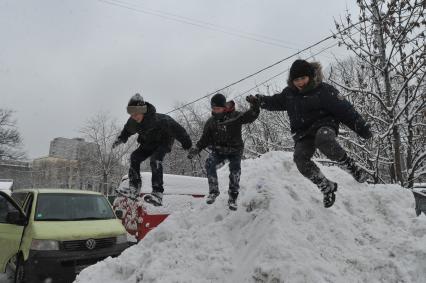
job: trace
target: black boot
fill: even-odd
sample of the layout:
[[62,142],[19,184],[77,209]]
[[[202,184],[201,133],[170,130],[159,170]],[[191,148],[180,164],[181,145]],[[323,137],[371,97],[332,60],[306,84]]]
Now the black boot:
[[323,194],[323,203],[325,208],[329,208],[330,207],[334,204],[336,197],[335,192],[337,191],[337,187],[338,187],[337,183],[331,181],[325,178],[322,182],[317,185]]
[[236,211],[238,207],[237,204],[237,202],[238,192],[229,192],[228,206],[230,210]]
[[329,180],[320,172],[310,178],[310,179],[313,183],[317,185],[317,186],[323,194],[323,201],[324,207],[328,208],[332,206],[334,203],[336,198],[335,193],[337,190],[338,185],[334,182]]
[[215,200],[220,193],[217,191],[211,191],[207,197],[206,202],[207,204],[211,204],[215,202]]
[[341,168],[353,176],[353,177],[357,182],[362,183],[366,182],[368,178],[368,173],[361,167],[356,163],[354,159],[351,158],[347,155],[345,155],[343,159],[340,161],[338,163]]
[[162,206],[162,202],[163,194],[162,192],[154,191],[150,194],[146,194],[144,197],[144,201],[151,204],[155,206]]
[[140,191],[142,184],[141,178],[133,181],[129,181],[129,185],[127,186],[123,185],[123,182],[127,180],[128,179],[124,179],[118,188],[115,189],[115,192],[119,195],[133,199],[136,199]]

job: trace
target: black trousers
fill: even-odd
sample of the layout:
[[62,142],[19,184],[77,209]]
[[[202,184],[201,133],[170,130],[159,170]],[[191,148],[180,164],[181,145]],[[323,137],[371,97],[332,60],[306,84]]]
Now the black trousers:
[[129,181],[130,185],[140,188],[142,183],[140,172],[140,164],[144,161],[150,156],[150,165],[152,173],[152,186],[153,192],[159,192],[163,193],[164,190],[163,185],[163,167],[162,163],[166,154],[171,151],[168,148],[160,146],[156,148],[146,148],[139,146],[136,150],[132,152],[130,158]]
[[328,158],[333,161],[341,161],[346,155],[345,151],[336,140],[336,133],[334,129],[330,127],[320,127],[313,136],[307,136],[302,139],[297,141],[295,145],[294,156],[294,161],[299,171],[307,178],[316,184],[318,184],[323,176],[319,168],[311,159],[314,154],[316,149],[318,149]]

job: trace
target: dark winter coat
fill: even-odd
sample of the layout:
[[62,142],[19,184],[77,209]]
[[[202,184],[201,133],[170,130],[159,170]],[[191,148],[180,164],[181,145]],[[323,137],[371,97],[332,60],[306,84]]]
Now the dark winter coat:
[[293,85],[292,81],[288,81],[288,86],[280,93],[270,96],[261,96],[260,100],[261,104],[261,108],[272,111],[287,111],[289,116],[291,131],[295,141],[299,140],[308,135],[314,135],[319,128],[323,126],[329,126],[335,129],[338,134],[339,122],[343,123],[362,137],[366,137],[369,133],[369,129],[364,119],[344,97],[340,95],[338,90],[331,85],[322,81],[322,72],[320,64],[316,63],[311,63],[315,70],[314,78],[310,82],[304,91],[300,91]]
[[253,107],[245,112],[233,111],[226,113],[220,118],[215,117],[214,115],[208,119],[204,127],[202,136],[197,144],[197,148],[201,150],[207,147],[219,153],[226,154],[241,151],[244,147],[244,143],[242,139],[242,125],[245,124],[254,122],[258,117],[260,110],[258,107]]
[[169,151],[170,151],[175,138],[179,141],[184,149],[189,149],[192,145],[192,141],[184,128],[168,115],[156,113],[156,109],[151,103],[146,103],[148,107],[147,112],[144,116],[143,122],[139,123],[131,118],[129,118],[118,138],[120,140],[125,143],[131,135],[138,134],[137,140],[143,147],[155,149],[159,146],[163,146]]

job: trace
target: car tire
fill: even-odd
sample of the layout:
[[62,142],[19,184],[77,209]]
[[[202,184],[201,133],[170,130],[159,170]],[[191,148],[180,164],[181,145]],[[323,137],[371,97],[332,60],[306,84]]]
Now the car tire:
[[19,256],[16,265],[15,275],[14,282],[17,283],[25,283],[26,281],[25,262],[22,256],[20,254]]

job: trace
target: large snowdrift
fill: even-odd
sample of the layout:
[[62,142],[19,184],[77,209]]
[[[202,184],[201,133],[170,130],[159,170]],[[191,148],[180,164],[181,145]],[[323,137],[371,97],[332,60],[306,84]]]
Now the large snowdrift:
[[241,194],[238,211],[232,212],[226,208],[227,168],[221,169],[219,175],[222,193],[215,203],[209,206],[202,200],[192,208],[174,213],[139,244],[128,249],[119,258],[110,258],[86,269],[78,276],[76,282],[110,283],[127,282],[329,282],[426,282],[426,217],[415,218],[414,201],[412,193],[398,186],[358,184],[346,173],[335,167],[323,167],[324,173],[340,185],[335,205],[329,209],[323,208],[321,193],[298,172],[289,153],[273,152],[256,159],[242,161]]

